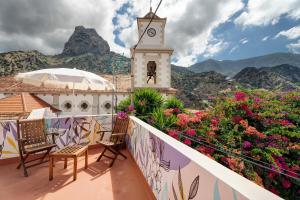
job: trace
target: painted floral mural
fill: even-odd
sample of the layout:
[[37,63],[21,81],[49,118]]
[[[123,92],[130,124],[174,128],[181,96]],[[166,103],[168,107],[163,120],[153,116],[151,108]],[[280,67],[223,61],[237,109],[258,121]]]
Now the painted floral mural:
[[[55,141],[57,145],[57,150],[65,146],[76,144],[95,144],[99,136],[95,133],[100,130],[111,130],[111,123],[112,119],[110,115],[103,115],[101,116],[91,116],[75,117],[73,118],[69,117],[57,118],[45,119],[46,129],[46,133],[55,132],[59,134]],[[12,120],[13,121],[0,121],[0,159],[10,158],[18,156],[17,131],[17,122]],[[50,140],[50,134],[49,137]]]
[[178,150],[162,140],[153,132],[152,132],[143,126],[145,123],[136,118],[132,118],[132,122],[127,141],[127,146],[147,181],[157,199],[162,200],[167,200],[171,199],[178,200],[219,199],[246,199],[245,197],[220,180],[219,180],[213,175],[202,169],[201,167],[184,155]]

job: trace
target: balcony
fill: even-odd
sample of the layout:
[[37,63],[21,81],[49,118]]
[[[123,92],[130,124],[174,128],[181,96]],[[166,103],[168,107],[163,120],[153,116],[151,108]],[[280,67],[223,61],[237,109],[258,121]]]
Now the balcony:
[[[2,121],[0,128],[0,141],[3,146],[0,158],[0,195],[6,199],[123,199],[191,199],[195,200],[202,199],[280,199],[279,197],[205,156],[167,135],[135,117],[131,117],[131,124],[128,132],[127,143],[127,150],[123,150],[128,156],[127,160],[118,159],[112,168],[108,168],[106,161],[96,162],[96,158],[101,150],[97,147],[89,151],[89,169],[83,169],[84,157],[79,158],[78,176],[76,181],[72,181],[72,165],[70,161],[68,169],[63,169],[63,162],[57,162],[54,173],[54,181],[48,182],[48,165],[44,164],[30,169],[28,178],[24,178],[21,172],[15,169],[18,154],[16,142],[16,121]],[[107,115],[99,116],[82,116],[45,119],[47,130],[57,130],[60,134],[56,141],[58,148],[79,143],[89,144],[92,148],[97,140],[96,131],[110,129],[112,117]]]

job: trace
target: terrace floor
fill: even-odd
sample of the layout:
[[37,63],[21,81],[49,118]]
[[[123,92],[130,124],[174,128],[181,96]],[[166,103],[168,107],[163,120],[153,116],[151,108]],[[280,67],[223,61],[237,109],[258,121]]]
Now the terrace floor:
[[90,200],[94,199],[109,200],[152,200],[154,197],[149,187],[134,161],[127,150],[122,151],[129,157],[125,160],[117,159],[112,168],[108,168],[109,161],[104,158],[99,163],[95,161],[101,150],[98,148],[96,149],[89,150],[89,165],[88,169],[84,169],[84,157],[80,157],[78,161],[78,171],[77,180],[73,181],[72,171],[73,169],[73,163],[70,158],[67,169],[63,169],[63,162],[56,162],[54,170],[54,179],[51,181],[48,180],[48,163],[43,164],[29,169],[29,177],[24,177],[22,169],[20,170],[16,170],[16,163],[4,165],[0,164],[0,199],[7,200],[11,199],[16,200],[20,199],[25,200],[29,199],[32,200],[69,200]]

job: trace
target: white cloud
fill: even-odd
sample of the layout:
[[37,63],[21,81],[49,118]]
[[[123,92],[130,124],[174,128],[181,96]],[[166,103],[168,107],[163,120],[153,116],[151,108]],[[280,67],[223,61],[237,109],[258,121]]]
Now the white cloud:
[[264,42],[268,40],[269,38],[269,36],[266,36],[262,38],[263,43]]
[[240,40],[241,45],[242,44],[244,44],[248,43],[248,39],[246,38],[244,38]]
[[235,19],[235,23],[240,25],[247,26],[265,26],[271,24],[276,24],[279,20],[281,16],[285,15],[289,18],[294,19],[299,19],[300,17],[300,1],[298,0],[249,0],[246,9],[242,12],[240,16],[239,16]]
[[237,45],[235,45],[229,52],[229,54],[233,53],[236,49],[237,50],[239,46]]
[[212,57],[221,51],[226,49],[228,47],[228,43],[223,41],[224,40],[217,40],[213,43],[210,43],[207,45],[203,56],[206,57]]
[[[178,61],[174,64],[185,66],[189,65],[196,61],[197,56],[206,54],[207,55],[212,55],[212,52],[217,52],[217,48],[215,43],[211,43],[210,38],[213,30],[221,24],[227,21],[233,14],[242,9],[244,5],[241,0],[201,0],[203,1],[195,0],[169,0],[163,2],[157,14],[159,17],[167,17],[166,34],[167,45],[175,49],[174,55]],[[137,36],[132,35],[137,32],[135,23],[131,26],[122,30],[120,36],[121,40],[125,43],[126,47],[130,47],[137,42]],[[138,0],[132,0],[133,9],[133,13],[138,16],[144,16],[149,10],[149,8],[145,7],[145,2]],[[155,0],[153,3],[153,9],[158,4],[159,0]]]
[[300,37],[300,26],[296,26],[290,29],[279,32],[275,37],[276,38],[281,37],[279,36],[283,36],[291,40],[294,39],[296,39]]
[[[75,26],[82,25],[88,28],[95,28],[98,33],[110,44],[111,50],[123,53],[124,49],[114,43],[114,34],[113,36],[114,27],[112,20],[117,10],[123,5],[126,0],[111,1],[103,0],[88,0],[84,1],[80,0],[53,0],[49,1],[31,0],[25,0],[21,1],[17,0],[9,0],[11,1],[0,0],[0,51],[23,50],[38,50],[46,54],[56,54],[61,52],[64,44],[70,36],[74,30]],[[122,21],[123,26],[126,22]]]
[[299,40],[295,43],[288,44],[286,47],[292,52],[295,53],[300,53],[300,40]]

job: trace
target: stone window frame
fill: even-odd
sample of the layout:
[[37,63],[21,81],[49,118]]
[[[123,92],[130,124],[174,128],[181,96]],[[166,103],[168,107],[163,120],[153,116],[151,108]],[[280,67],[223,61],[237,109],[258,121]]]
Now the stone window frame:
[[[80,101],[80,103],[78,104],[78,108],[83,112],[88,112],[91,107],[90,103],[86,100],[84,100]],[[85,104],[88,106],[85,108],[83,108],[82,105]]]
[[[67,112],[71,112],[73,107],[72,101],[68,100],[67,100],[63,102],[61,107],[63,108],[63,111]],[[70,107],[66,105],[70,104]]]

